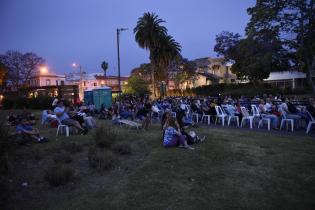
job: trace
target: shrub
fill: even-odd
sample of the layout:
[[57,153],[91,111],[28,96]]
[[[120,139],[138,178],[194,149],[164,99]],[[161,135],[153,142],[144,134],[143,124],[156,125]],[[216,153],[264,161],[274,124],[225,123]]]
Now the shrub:
[[88,154],[88,158],[90,166],[93,168],[95,168],[101,171],[111,169],[116,167],[120,162],[118,158],[115,154],[108,150],[98,151],[97,148],[93,147],[92,146],[89,150]]
[[73,153],[78,153],[82,151],[83,149],[82,145],[78,144],[74,142],[65,142],[67,143],[63,144],[63,149],[68,152]]
[[70,182],[74,177],[74,170],[71,168],[67,166],[63,165],[57,165],[48,169],[45,174],[45,178],[49,183],[52,186],[57,186],[64,185]]
[[72,162],[72,158],[70,154],[67,152],[61,152],[56,154],[55,154],[53,158],[53,159],[55,162],[56,163],[70,163]]
[[12,144],[11,140],[12,140],[10,136],[9,135],[7,127],[5,126],[5,122],[0,121],[0,174],[5,174],[8,172],[9,166],[8,162],[9,158],[9,153],[12,148]]
[[2,100],[3,109],[10,109],[14,108],[14,100],[10,98],[4,97],[3,102]]
[[13,109],[13,108],[17,109],[21,109],[25,107],[27,108],[34,109],[47,109],[51,107],[51,104],[53,100],[53,98],[49,96],[39,96],[35,98],[31,98],[23,97],[19,96],[17,93],[11,94],[6,94],[3,101],[3,108],[6,109]]
[[127,155],[131,154],[131,146],[127,143],[119,143],[113,146],[113,151],[121,155]]
[[103,148],[110,148],[113,144],[119,140],[120,140],[120,137],[118,131],[115,129],[102,126],[102,127],[97,128],[93,136],[97,146]]

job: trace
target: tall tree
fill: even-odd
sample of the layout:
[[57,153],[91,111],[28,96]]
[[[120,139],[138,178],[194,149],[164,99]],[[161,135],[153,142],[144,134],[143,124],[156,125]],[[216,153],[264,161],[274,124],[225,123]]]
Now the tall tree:
[[33,53],[26,53],[24,54],[20,52],[16,51],[7,51],[4,55],[0,55],[0,61],[5,67],[7,71],[6,77],[8,85],[14,86],[18,88],[21,86],[23,86],[27,85],[30,78],[36,74],[38,70],[39,66],[44,64],[45,60],[42,58]]
[[181,55],[180,56],[181,48],[181,47],[179,43],[174,40],[172,36],[168,35],[160,38],[159,42],[160,42],[159,46],[156,49],[154,53],[154,59],[158,70],[156,74],[158,81],[166,80],[167,75],[166,71],[171,62],[177,59],[180,59]]
[[126,93],[137,94],[141,95],[145,94],[149,92],[148,83],[148,82],[134,75],[128,79],[127,89],[126,87]]
[[104,76],[106,79],[106,74],[108,67],[108,63],[105,61],[104,60],[101,64],[101,68],[102,68],[104,72]]
[[138,67],[133,69],[131,72],[131,76],[135,76],[139,78],[149,82],[150,84],[151,82],[151,75],[152,69],[151,64],[143,63],[145,64],[142,64]]
[[[168,36],[166,27],[160,25],[165,22],[161,19],[154,13],[147,12],[141,17],[138,20],[136,27],[134,28],[135,38],[136,41],[140,47],[149,50],[151,56],[149,56],[152,69],[151,76],[152,82],[153,93],[155,97],[155,74],[163,64],[167,63],[169,58],[170,59],[176,56],[180,51],[180,45],[176,42],[174,40],[171,36]],[[169,54],[172,53],[172,56]]]
[[226,62],[230,60],[231,59],[231,55],[233,52],[233,50],[240,41],[240,37],[242,37],[237,33],[235,34],[231,32],[227,31],[222,31],[220,34],[216,35],[216,45],[214,46],[214,50],[217,54],[219,56],[224,56],[224,58]]
[[276,0],[278,1],[270,0],[257,0],[255,6],[248,9],[248,12],[251,17],[250,21],[247,26],[246,31],[249,36],[260,37],[266,33],[271,31],[278,40],[280,40],[283,48],[281,54],[287,53],[287,57],[290,61],[292,68],[297,68],[302,71],[306,72],[308,83],[315,96],[315,85],[311,77],[315,75],[315,0]]
[[6,83],[5,80],[7,70],[6,69],[4,64],[0,63],[0,87],[2,88],[6,86],[5,83]]
[[180,58],[171,62],[167,69],[168,74],[168,78],[173,80],[175,83],[176,89],[179,89],[180,84],[181,84],[184,82],[190,82],[196,79],[197,74],[196,73],[196,63],[185,58]]
[[236,46],[230,56],[234,63],[232,66],[231,71],[236,74],[238,78],[244,80],[248,80],[255,83],[259,82],[268,77],[272,68],[272,53],[264,48],[266,47],[255,40],[251,38],[247,38],[241,40]]

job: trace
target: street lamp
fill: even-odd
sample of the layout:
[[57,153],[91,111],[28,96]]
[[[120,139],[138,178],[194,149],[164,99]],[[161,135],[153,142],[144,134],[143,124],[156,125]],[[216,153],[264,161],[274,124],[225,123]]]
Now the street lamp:
[[121,94],[121,84],[120,69],[120,59],[119,44],[119,39],[120,33],[121,31],[125,31],[129,29],[127,28],[117,28],[117,50],[118,66],[118,82],[119,90],[119,94]]
[[40,74],[43,75],[48,73],[48,68],[46,66],[42,66],[41,68],[40,66]]
[[83,92],[82,79],[83,79],[82,77],[83,71],[82,73],[82,68],[81,64],[73,63],[72,64],[72,65],[74,68],[79,67],[80,80],[79,87],[79,97],[80,99],[84,98],[81,96],[83,96]]

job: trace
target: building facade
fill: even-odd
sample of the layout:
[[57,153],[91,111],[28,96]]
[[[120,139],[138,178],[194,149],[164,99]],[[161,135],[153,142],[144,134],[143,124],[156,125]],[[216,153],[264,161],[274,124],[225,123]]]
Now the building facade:
[[[204,58],[200,58],[191,61],[194,62],[196,67],[195,71],[196,75],[191,79],[183,82],[181,84],[177,85],[176,84],[174,80],[169,80],[168,85],[169,90],[177,89],[179,85],[179,89],[183,90],[189,88],[195,88],[201,86],[209,85],[213,84],[226,83],[228,84],[233,83],[238,83],[237,76],[231,72],[231,65],[229,64],[225,64],[224,59],[222,58],[215,58],[208,57]],[[173,78],[176,77],[174,74]]]
[[302,88],[305,87],[306,83],[306,74],[302,72],[296,71],[285,71],[281,72],[271,72],[268,78],[263,81],[266,83],[267,83],[271,84],[276,87],[281,89],[290,88],[294,89],[298,88]]
[[48,74],[39,74],[31,78],[28,82],[28,86],[31,87],[35,87],[52,86],[56,86],[65,85],[65,75],[59,75],[51,73],[46,73]]

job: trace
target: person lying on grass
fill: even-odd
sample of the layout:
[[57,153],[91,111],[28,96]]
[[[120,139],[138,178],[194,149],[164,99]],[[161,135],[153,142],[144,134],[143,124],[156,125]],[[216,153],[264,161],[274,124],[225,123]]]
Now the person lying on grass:
[[20,119],[16,127],[16,133],[20,135],[24,138],[24,137],[35,140],[38,142],[44,142],[48,140],[45,137],[41,136],[39,130],[37,128],[33,128],[28,122],[27,119],[23,118],[21,119]]
[[180,130],[176,130],[175,118],[171,118],[168,122],[168,124],[166,128],[165,129],[163,141],[163,146],[166,147],[173,147],[177,146],[193,150],[194,148],[188,145],[187,142],[186,138],[185,136],[181,134]]

